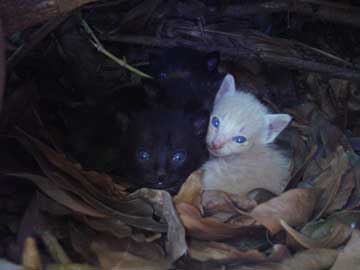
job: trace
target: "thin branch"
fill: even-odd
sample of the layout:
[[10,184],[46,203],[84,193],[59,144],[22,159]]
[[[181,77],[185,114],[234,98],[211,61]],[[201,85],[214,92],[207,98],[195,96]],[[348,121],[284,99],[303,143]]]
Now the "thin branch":
[[92,40],[91,42],[94,47],[100,52],[121,66],[138,75],[142,77],[151,79],[153,78],[149,75],[137,69],[125,62],[125,61],[118,58],[104,48],[104,47],[85,20],[82,20],[82,24],[86,32],[91,36]]
[[2,22],[0,17],[0,114],[2,110],[3,95],[4,97],[5,87],[6,67],[5,56],[5,39],[2,27]]
[[9,71],[10,70],[14,68],[35,46],[39,43],[49,34],[68,18],[68,15],[64,15],[55,18],[47,22],[30,37],[30,41],[23,44],[9,57],[7,63]]
[[351,25],[353,26],[360,27],[360,8],[349,5],[344,5],[327,1],[317,0],[298,0],[294,1],[290,0],[275,0],[256,4],[244,5],[230,5],[223,11],[222,16],[240,17],[245,16],[264,14],[279,12],[290,12],[308,16],[310,16],[324,20]]
[[[207,43],[196,40],[191,40],[183,37],[169,38],[159,38],[151,36],[122,36],[112,37],[102,36],[101,38],[109,41],[127,43],[138,44],[155,47],[174,47],[178,46],[189,47],[205,52],[220,51],[223,59],[233,61],[236,59],[259,59],[269,64],[274,64],[288,68],[323,73],[333,77],[346,79],[360,81],[360,69],[342,67],[349,64],[342,61],[336,64],[324,63],[314,60],[309,60],[302,57],[301,58],[302,52],[290,47],[291,42],[287,40],[284,40],[285,45],[278,42],[282,39],[275,39],[267,36],[263,37],[267,39],[267,48],[263,43],[265,42],[260,38],[254,38],[245,42],[241,42],[241,46],[227,46],[222,43],[212,42],[210,47]],[[271,47],[272,45],[275,49],[283,46],[288,50],[292,50],[296,53],[287,56],[286,54],[279,55],[271,51]],[[245,33],[243,34],[249,39],[249,35]],[[234,34],[231,39],[237,39]],[[332,56],[329,60],[335,60]],[[282,51],[286,53],[286,49]]]

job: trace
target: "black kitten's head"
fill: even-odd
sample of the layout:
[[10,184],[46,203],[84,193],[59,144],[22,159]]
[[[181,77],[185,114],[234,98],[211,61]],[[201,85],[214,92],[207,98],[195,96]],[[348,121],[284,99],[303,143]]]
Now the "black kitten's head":
[[206,131],[206,120],[205,116],[194,116],[178,111],[147,111],[139,114],[131,121],[127,136],[128,137],[126,166],[127,168],[127,176],[137,188],[144,187],[166,190],[173,194],[177,192],[190,173],[198,168],[207,158],[207,152],[204,143],[204,138]]
[[[173,108],[177,109],[184,108],[189,111],[193,111],[199,109],[199,105],[203,109],[209,109],[211,101],[213,100],[224,76],[218,72],[219,57],[219,53],[215,52],[207,54],[188,48],[171,48],[163,51],[159,54],[154,54],[150,55],[150,61],[149,72],[156,80],[162,90],[160,94],[162,104],[166,104],[168,108]],[[149,85],[154,82],[148,82]]]

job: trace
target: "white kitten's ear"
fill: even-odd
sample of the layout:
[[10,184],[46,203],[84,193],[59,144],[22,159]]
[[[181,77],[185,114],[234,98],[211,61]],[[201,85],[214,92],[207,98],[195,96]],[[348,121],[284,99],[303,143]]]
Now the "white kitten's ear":
[[264,138],[264,142],[265,144],[272,143],[281,132],[288,125],[292,119],[290,115],[286,114],[267,114],[266,117],[266,133]]
[[234,77],[230,74],[227,74],[223,80],[215,98],[214,104],[215,103],[217,103],[223,96],[228,95],[234,94],[236,90]]

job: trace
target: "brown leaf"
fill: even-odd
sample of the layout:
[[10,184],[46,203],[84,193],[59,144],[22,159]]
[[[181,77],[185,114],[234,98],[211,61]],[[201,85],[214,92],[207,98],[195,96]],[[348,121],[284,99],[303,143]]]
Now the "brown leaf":
[[323,229],[321,237],[313,238],[298,232],[292,228],[285,222],[281,220],[281,224],[286,231],[291,237],[293,239],[302,246],[306,248],[333,248],[337,247],[346,241],[350,236],[352,231],[350,227],[341,223],[337,222],[328,224],[325,223],[325,228],[320,228]]
[[194,238],[204,240],[222,240],[236,237],[245,236],[250,236],[253,234],[257,234],[259,235],[265,232],[264,227],[259,225],[253,218],[245,216],[235,224],[225,223],[220,222],[214,218],[210,217],[202,217],[200,211],[195,207],[189,204],[183,203],[179,203],[176,207],[182,221],[186,229],[188,234]]
[[98,211],[92,207],[80,201],[75,199],[74,197],[60,189],[51,184],[48,178],[39,175],[35,175],[26,173],[20,173],[16,174],[10,174],[8,175],[19,177],[26,178],[30,180],[40,188],[47,195],[55,200],[59,203],[79,213],[95,217],[101,218],[108,217],[107,215]]
[[[327,249],[310,249],[295,254],[294,257],[285,260],[280,264],[270,268],[274,270],[290,270],[294,269],[299,270],[312,270],[327,269],[332,266],[336,259],[338,254],[337,250]],[[264,270],[267,268],[262,268]]]
[[[115,196],[109,196],[106,192],[107,188],[100,189],[91,182],[82,172],[81,168],[75,164],[67,160],[65,156],[56,152],[35,138],[21,131],[25,137],[18,137],[19,140],[33,156],[38,163],[40,167],[50,180],[48,184],[57,189],[60,189],[67,194],[76,195],[80,202],[85,202],[106,216],[111,216],[120,220],[132,226],[150,231],[161,232],[165,232],[167,228],[166,224],[160,223],[153,219],[153,207],[142,198],[132,198],[120,199]],[[106,176],[105,183],[109,180]]]
[[308,221],[312,214],[316,199],[314,190],[308,189],[301,189],[299,188],[290,190],[269,201],[259,205],[253,210],[248,214],[255,219],[261,224],[265,226],[272,234],[275,234],[281,230],[280,220],[283,220],[293,226],[305,224]]
[[36,242],[33,238],[30,237],[26,239],[25,244],[22,261],[22,263],[25,269],[40,270],[42,269],[42,267],[40,255]]
[[187,203],[195,206],[201,209],[201,194],[203,190],[202,187],[202,183],[203,171],[199,170],[197,170],[190,175],[182,186],[178,194],[173,199],[175,204],[183,203]]
[[354,180],[351,173],[349,173],[350,166],[350,162],[346,153],[343,148],[344,147],[339,146],[336,151],[334,157],[330,163],[330,167],[322,173],[314,180],[315,188],[319,190],[320,197],[317,202],[315,212],[317,213],[316,218],[320,217],[324,214],[328,214],[343,207],[349,199],[351,192],[354,187]]
[[360,252],[359,254],[360,246],[360,235],[359,231],[353,231],[352,235],[350,239],[346,245],[343,251],[340,252],[338,257],[331,269],[332,270],[354,269],[360,269]]
[[92,242],[91,249],[96,253],[102,269],[110,270],[133,269],[155,270],[168,269],[170,264],[158,247],[154,244],[147,244],[143,243],[140,245],[133,242],[125,241],[112,241],[106,238],[99,238]]
[[207,214],[213,214],[221,212],[237,214],[239,209],[244,210],[250,210],[254,208],[257,204],[256,200],[251,199],[245,194],[230,194],[225,192],[219,191],[213,191],[209,190],[204,192],[202,196],[202,204]]
[[257,250],[240,251],[233,247],[229,245],[223,243],[217,242],[212,242],[192,240],[189,244],[189,255],[193,258],[200,261],[204,262],[209,261],[215,261],[228,262],[233,261],[237,263],[257,263],[262,262],[267,260],[267,257],[262,253]]
[[348,209],[352,209],[360,206],[360,163],[356,163],[350,173],[352,178],[354,178],[355,186],[353,191],[348,201],[348,203],[346,207]]
[[127,225],[119,220],[120,219],[113,218],[103,219],[99,219],[88,217],[84,217],[84,222],[86,223],[92,228],[97,231],[104,232],[108,232],[112,235],[120,239],[126,237],[130,237],[132,233],[132,228]]
[[187,249],[187,246],[185,238],[185,230],[178,216],[175,208],[173,204],[172,198],[169,193],[165,191],[143,188],[135,192],[130,195],[131,198],[142,198],[150,202],[153,206],[157,214],[166,220],[167,226],[167,237],[166,248],[169,255],[172,261],[176,260],[186,253]]
[[358,210],[345,210],[343,211],[337,212],[327,218],[328,221],[335,222],[341,222],[339,223],[345,224],[352,228],[359,229],[360,229],[360,211]]

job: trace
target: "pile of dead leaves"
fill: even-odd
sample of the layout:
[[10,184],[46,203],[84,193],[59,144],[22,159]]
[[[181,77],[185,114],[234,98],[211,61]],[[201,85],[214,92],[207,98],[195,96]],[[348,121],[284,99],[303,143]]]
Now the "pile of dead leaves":
[[177,196],[173,198],[165,191],[142,189],[130,194],[126,192],[126,186],[114,183],[110,176],[82,169],[81,165],[67,159],[65,155],[54,150],[37,139],[20,130],[17,139],[35,158],[43,174],[23,173],[13,173],[8,175],[25,178],[32,181],[41,191],[29,207],[22,224],[22,232],[31,229],[39,235],[52,231],[68,247],[76,262],[84,262],[99,266],[103,269],[159,269],[201,267],[208,269],[220,269],[225,265],[231,269],[291,269],[295,266],[299,269],[355,269],[358,256],[355,251],[360,244],[359,231],[360,211],[356,210],[360,205],[360,173],[359,158],[353,151],[345,135],[327,120],[327,116],[321,112],[311,102],[288,110],[295,119],[282,140],[292,148],[292,176],[285,191],[278,196],[260,188],[252,191],[248,194],[229,194],[222,192],[202,190],[202,171],[196,171],[188,179]]

